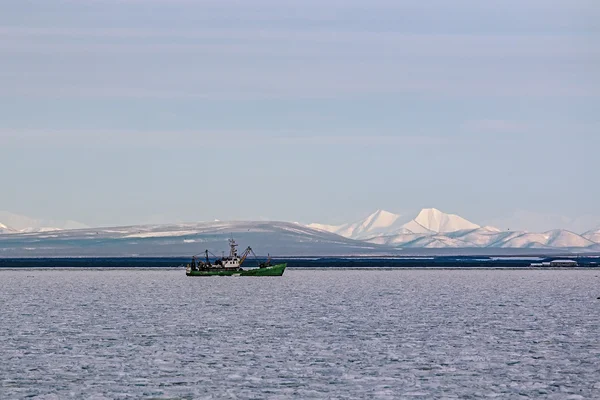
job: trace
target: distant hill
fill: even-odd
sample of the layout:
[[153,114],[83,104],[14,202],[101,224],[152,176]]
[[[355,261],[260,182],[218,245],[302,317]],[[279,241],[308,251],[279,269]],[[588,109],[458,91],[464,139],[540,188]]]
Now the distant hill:
[[228,249],[227,241],[232,235],[242,248],[250,245],[258,255],[276,254],[280,256],[325,255],[384,255],[397,254],[396,250],[390,247],[350,239],[331,233],[312,229],[296,223],[252,221],[228,222],[215,221],[206,223],[170,225],[150,225],[80,230],[68,230],[40,233],[20,233],[3,236],[0,240],[0,257],[90,256],[188,256],[202,252],[206,249],[217,255]]
[[0,211],[0,233],[2,233],[2,226],[9,227],[13,231],[35,232],[42,231],[59,230],[82,229],[89,228],[88,226],[79,222],[71,220],[60,220],[38,219],[5,211]]

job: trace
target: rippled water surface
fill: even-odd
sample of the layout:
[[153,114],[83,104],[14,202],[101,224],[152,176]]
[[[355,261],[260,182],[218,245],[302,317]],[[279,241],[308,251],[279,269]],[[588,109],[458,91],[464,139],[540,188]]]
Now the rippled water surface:
[[299,398],[420,398],[535,397],[564,399],[600,398],[600,271],[399,270],[395,271],[288,270],[282,278],[186,278],[182,270],[107,270],[103,271],[63,270],[0,270],[0,398],[90,399],[151,398]]

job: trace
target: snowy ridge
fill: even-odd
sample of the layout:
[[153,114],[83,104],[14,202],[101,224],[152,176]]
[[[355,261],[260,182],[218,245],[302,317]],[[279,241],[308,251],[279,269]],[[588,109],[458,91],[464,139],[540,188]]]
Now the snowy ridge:
[[585,239],[589,240],[595,243],[600,243],[600,229],[596,229],[598,230],[592,230],[587,232],[582,235]]
[[575,233],[567,230],[560,229],[546,232],[548,238],[545,244],[551,247],[586,247],[596,244],[582,236]]
[[554,230],[542,233],[515,232],[509,235],[495,243],[495,247],[510,248],[534,248],[538,247],[559,248],[584,248],[594,245],[595,243],[581,236],[566,230]]
[[17,231],[20,233],[37,233],[50,232],[64,230],[60,228],[50,227],[42,227],[40,228],[28,228]]
[[354,239],[360,239],[385,234],[391,230],[396,230],[401,228],[406,221],[402,216],[383,210],[378,210],[357,222],[339,225],[329,225],[314,223],[308,225],[309,227],[341,235],[342,236]]
[[406,243],[405,247],[422,248],[459,248],[472,247],[470,243],[459,239],[451,238],[447,236],[441,235],[434,235],[432,236],[424,236],[411,242]]
[[71,220],[54,220],[38,219],[4,211],[0,211],[0,222],[6,226],[14,232],[40,232],[52,230],[59,230],[82,229],[89,228],[88,226],[79,222]]
[[405,234],[428,234],[452,232],[462,230],[479,228],[479,226],[463,218],[453,214],[446,214],[434,208],[428,208],[420,211],[415,218],[399,215],[383,210],[378,210],[365,218],[354,223],[350,223],[341,225],[330,225],[314,223],[307,226],[323,230],[341,235],[349,238],[358,239],[369,239],[378,236],[383,236]]
[[469,229],[478,229],[480,226],[469,221],[457,215],[444,213],[434,208],[429,208],[427,209],[423,209],[414,220],[415,222],[431,231],[440,233],[453,232]]
[[591,249],[598,243],[571,232],[563,230],[556,230],[543,233],[513,232],[508,231],[502,232],[481,228],[444,234],[403,234],[374,237],[366,240],[371,243],[394,245],[405,248],[433,247],[438,248],[444,247],[453,248],[534,248]]
[[310,224],[320,229],[336,233],[351,238],[362,240],[375,244],[393,246],[400,248],[526,248],[588,249],[593,250],[600,242],[600,230],[590,231],[583,235],[579,235],[571,231],[558,229],[552,230],[542,233],[534,233],[522,231],[502,231],[496,227],[488,226],[481,227],[455,214],[448,214],[434,208],[427,208],[420,211],[415,218],[407,221],[399,215],[379,210],[375,213],[364,219],[355,223],[337,226]]
[[6,234],[15,233],[18,232],[8,226],[1,223],[0,224],[0,234]]

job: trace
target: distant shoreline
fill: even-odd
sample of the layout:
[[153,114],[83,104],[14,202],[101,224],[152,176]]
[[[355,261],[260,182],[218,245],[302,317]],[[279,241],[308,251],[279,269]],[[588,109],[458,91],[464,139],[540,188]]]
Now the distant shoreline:
[[[451,270],[464,271],[468,270],[475,271],[496,271],[500,270],[513,271],[593,271],[600,270],[600,265],[591,267],[561,267],[496,267],[492,266],[488,267],[373,267],[369,268],[365,267],[289,267],[285,270],[294,271],[453,271]],[[95,271],[99,272],[118,271],[139,271],[143,270],[160,271],[175,271],[179,270],[184,271],[184,267],[152,267],[148,269],[141,267],[38,267],[0,267],[0,273],[3,271]]]

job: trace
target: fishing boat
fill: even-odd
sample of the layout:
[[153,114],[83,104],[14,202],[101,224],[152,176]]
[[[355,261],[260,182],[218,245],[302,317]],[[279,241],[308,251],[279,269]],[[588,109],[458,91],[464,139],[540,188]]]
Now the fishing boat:
[[287,265],[286,263],[271,265],[271,258],[270,255],[266,262],[257,262],[256,268],[242,268],[242,266],[251,253],[257,261],[259,259],[249,245],[240,256],[238,255],[237,248],[237,244],[232,237],[229,241],[230,252],[228,256],[224,256],[216,259],[213,264],[210,260],[208,250],[204,250],[205,259],[201,260],[196,257],[202,253],[192,256],[191,264],[187,264],[186,271],[186,276],[282,276]]

